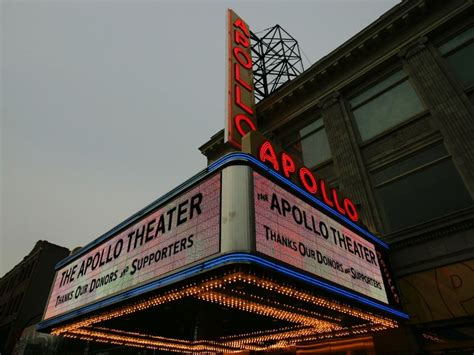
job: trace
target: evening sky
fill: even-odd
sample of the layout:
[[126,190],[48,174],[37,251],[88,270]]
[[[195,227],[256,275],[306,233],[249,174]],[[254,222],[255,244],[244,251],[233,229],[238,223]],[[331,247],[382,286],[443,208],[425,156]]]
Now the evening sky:
[[305,69],[353,36],[398,2],[385,0],[359,1],[189,1],[3,1],[1,5],[2,77],[1,144],[0,277],[30,252],[37,240],[44,240],[70,248],[85,245],[205,167],[206,161],[197,148],[224,126],[225,104],[225,17],[227,7],[233,8],[250,26],[255,33],[278,23],[300,42]]

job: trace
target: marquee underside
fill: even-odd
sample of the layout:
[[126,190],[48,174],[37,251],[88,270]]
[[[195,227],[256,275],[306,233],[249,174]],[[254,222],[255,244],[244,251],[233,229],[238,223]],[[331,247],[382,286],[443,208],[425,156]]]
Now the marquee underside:
[[144,348],[181,352],[224,352],[240,350],[265,350],[285,347],[306,342],[328,340],[369,333],[397,327],[398,323],[395,318],[383,312],[374,312],[353,302],[348,302],[327,292],[255,265],[228,265],[195,277],[152,292],[131,301],[95,311],[81,318],[75,318],[73,322],[63,323],[50,330],[52,334],[81,339]]

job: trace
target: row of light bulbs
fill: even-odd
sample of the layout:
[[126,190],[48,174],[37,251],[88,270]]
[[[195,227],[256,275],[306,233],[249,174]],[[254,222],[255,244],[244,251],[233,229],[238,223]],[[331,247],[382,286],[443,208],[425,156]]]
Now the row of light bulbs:
[[[182,352],[203,352],[207,351],[230,352],[240,350],[260,350],[284,347],[303,341],[321,340],[351,335],[363,334],[368,332],[397,327],[397,322],[389,318],[377,315],[301,290],[266,277],[259,276],[254,273],[239,271],[232,271],[220,276],[209,277],[200,283],[193,282],[160,295],[109,311],[60,327],[53,329],[52,334],[124,345]],[[278,329],[259,331],[223,337],[216,341],[188,341],[100,327],[93,325],[112,319],[189,297],[194,298],[247,312],[285,321],[295,325]],[[347,328],[341,325],[342,317],[334,317],[265,298],[231,287],[237,283],[243,283],[296,300],[358,318],[368,323]],[[270,346],[267,342],[273,342]]]

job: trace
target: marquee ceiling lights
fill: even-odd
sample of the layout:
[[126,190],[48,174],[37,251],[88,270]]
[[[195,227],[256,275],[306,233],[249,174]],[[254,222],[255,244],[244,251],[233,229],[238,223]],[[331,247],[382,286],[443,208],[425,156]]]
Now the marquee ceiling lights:
[[[180,352],[226,352],[240,350],[261,350],[275,348],[281,348],[308,341],[323,340],[356,335],[397,327],[398,323],[390,318],[372,313],[302,289],[298,289],[295,285],[289,285],[268,275],[258,274],[254,272],[233,269],[229,272],[208,278],[199,283],[193,282],[148,299],[97,314],[85,319],[53,329],[52,334],[75,338],[129,346]],[[108,321],[137,313],[152,307],[171,306],[181,300],[198,300],[247,313],[285,322],[290,326],[282,326],[279,322],[274,328],[197,340],[179,339],[115,328],[105,326]]]

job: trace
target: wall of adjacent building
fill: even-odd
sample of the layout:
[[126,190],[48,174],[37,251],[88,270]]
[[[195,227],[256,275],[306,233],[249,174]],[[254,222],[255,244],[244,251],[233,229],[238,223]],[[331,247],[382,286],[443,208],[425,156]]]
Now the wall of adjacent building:
[[57,262],[69,255],[69,250],[46,241],[38,241],[33,249],[24,259],[5,275],[0,280],[0,353],[4,354],[8,354],[12,353],[15,344],[25,328],[34,324],[38,323],[41,319],[55,272],[54,268]]

